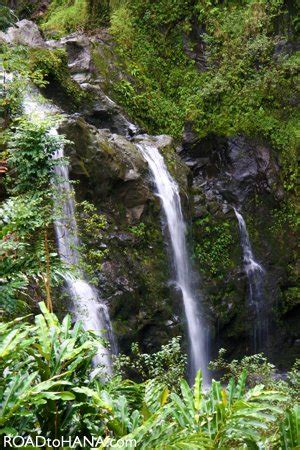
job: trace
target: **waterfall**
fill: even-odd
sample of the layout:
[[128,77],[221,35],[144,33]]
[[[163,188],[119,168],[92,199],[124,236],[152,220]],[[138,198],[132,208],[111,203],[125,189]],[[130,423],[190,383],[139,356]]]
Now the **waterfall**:
[[167,222],[170,238],[176,277],[176,283],[182,294],[185,314],[186,318],[189,341],[192,378],[198,369],[202,370],[204,382],[208,384],[207,363],[207,354],[205,342],[205,331],[199,310],[199,305],[194,295],[192,285],[192,278],[188,255],[186,239],[186,228],[182,212],[179,188],[177,184],[168,171],[163,158],[156,147],[148,143],[143,142],[136,144],[148,164],[154,180]]
[[244,269],[248,279],[249,292],[248,297],[249,306],[253,310],[255,317],[254,316],[253,337],[253,349],[255,353],[261,351],[264,347],[266,343],[268,325],[268,321],[266,315],[264,301],[264,278],[265,272],[261,265],[255,260],[252,249],[245,221],[242,215],[234,208],[234,211],[238,221],[241,246],[243,254],[243,261]]
[[[56,189],[60,211],[59,218],[55,219],[54,223],[59,253],[61,260],[67,268],[77,270],[75,278],[69,274],[65,275],[66,284],[72,300],[72,311],[76,319],[82,321],[85,330],[92,330],[101,337],[108,339],[113,350],[116,347],[108,312],[106,305],[99,297],[96,289],[87,282],[83,271],[79,269],[80,265],[80,257],[78,249],[80,245],[75,214],[74,193],[69,178],[69,170],[67,164],[63,162],[55,166],[55,172],[57,177]],[[25,97],[23,103],[24,112],[33,120],[37,119],[46,119],[51,114],[60,112],[51,104],[40,101],[38,96],[38,92],[32,89]],[[98,350],[94,358],[94,363],[98,365],[104,366],[106,373],[110,375],[112,371],[111,364],[111,356],[110,351],[105,347],[100,344]],[[64,150],[63,145],[59,145],[54,158],[63,161],[64,155]],[[52,127],[49,132],[51,135],[58,135],[56,127]]]

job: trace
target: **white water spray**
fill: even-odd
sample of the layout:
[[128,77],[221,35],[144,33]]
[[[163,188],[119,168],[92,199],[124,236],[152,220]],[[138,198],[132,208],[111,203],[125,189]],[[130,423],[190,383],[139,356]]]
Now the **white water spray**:
[[[80,264],[80,257],[78,248],[80,244],[75,216],[75,212],[74,193],[69,180],[69,172],[67,164],[63,163],[55,166],[55,172],[57,176],[58,182],[56,186],[60,211],[59,218],[54,222],[60,258],[69,269],[76,269],[79,274],[77,279],[67,274],[65,277],[67,287],[72,299],[73,313],[77,320],[81,320],[85,329],[94,331],[101,337],[106,338],[110,343],[113,349],[115,349],[115,343],[107,307],[99,297],[95,288],[90,285],[85,279],[84,274],[79,268]],[[23,103],[24,112],[33,120],[38,119],[45,119],[51,115],[60,112],[52,105],[39,100],[38,91],[33,90],[25,96]],[[104,366],[107,374],[111,374],[112,370],[111,365],[111,358],[110,351],[105,347],[99,344],[99,348],[94,358],[94,363],[98,365]],[[63,161],[64,155],[64,150],[63,145],[59,145],[54,158]],[[51,135],[58,135],[56,127],[52,127],[49,132]]]
[[252,249],[245,221],[241,214],[234,208],[235,214],[238,221],[241,245],[243,253],[243,257],[244,269],[248,279],[249,291],[249,306],[254,310],[255,316],[253,332],[253,349],[255,353],[262,350],[266,341],[268,322],[265,314],[264,295],[264,276],[265,272],[261,265],[255,260]]
[[157,190],[167,221],[173,255],[177,285],[182,294],[189,338],[192,377],[194,377],[197,370],[201,369],[203,374],[203,381],[208,384],[207,363],[207,354],[205,342],[205,331],[199,310],[199,305],[193,293],[192,284],[192,278],[188,255],[186,239],[186,228],[182,212],[179,188],[177,184],[168,171],[163,158],[156,147],[148,143],[141,142],[136,144],[148,164],[154,180]]

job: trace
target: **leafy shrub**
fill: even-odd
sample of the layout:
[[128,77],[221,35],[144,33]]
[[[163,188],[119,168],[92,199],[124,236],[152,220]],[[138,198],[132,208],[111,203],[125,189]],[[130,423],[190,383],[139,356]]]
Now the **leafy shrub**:
[[267,358],[262,354],[251,355],[249,356],[244,356],[240,361],[236,360],[232,360],[231,362],[227,362],[225,358],[226,350],[222,347],[216,360],[210,363],[210,369],[213,370],[224,371],[225,373],[222,379],[225,381],[233,377],[236,381],[244,370],[247,374],[247,384],[252,387],[259,383],[263,384],[266,386],[272,386],[274,382],[275,366],[268,362]]
[[134,234],[138,239],[142,240],[146,238],[146,227],[145,223],[141,222],[138,225],[132,226],[129,228],[130,232]]
[[100,213],[93,204],[85,200],[82,202],[77,204],[77,209],[79,210],[78,219],[79,231],[81,244],[80,253],[82,259],[81,264],[88,275],[90,281],[96,285],[99,281],[98,275],[101,271],[104,258],[107,256],[108,252],[106,245],[103,241],[103,236],[108,227],[108,223],[106,215]]
[[222,278],[229,268],[231,268],[232,263],[231,258],[231,252],[234,241],[232,235],[229,222],[225,221],[221,223],[215,223],[211,215],[198,219],[194,223],[194,233],[197,238],[198,243],[195,248],[195,257],[199,264],[200,270],[205,270],[212,276],[218,278]]
[[289,390],[294,401],[299,402],[300,398],[300,359],[296,359],[296,360],[290,371],[288,372],[287,377],[287,381],[289,386]]
[[49,187],[50,181],[53,176],[53,171],[54,165],[58,163],[52,158],[59,145],[62,145],[62,140],[59,136],[50,134],[48,132],[51,125],[45,122],[37,124],[34,122],[25,119],[19,121],[14,131],[10,136],[9,145],[8,167],[14,171],[14,186],[12,189],[12,193],[21,194],[30,191],[36,193]]
[[71,320],[68,315],[60,325],[56,316],[48,312],[44,304],[40,303],[42,314],[35,316],[35,324],[29,324],[22,317],[0,326],[0,355],[1,385],[0,394],[2,406],[0,416],[1,433],[17,435],[27,434],[49,436],[56,437],[58,432],[63,434],[64,430],[71,432],[72,426],[76,428],[85,427],[78,419],[82,407],[80,403],[72,402],[81,395],[75,392],[77,385],[90,385],[91,363],[92,358],[100,344],[99,339],[84,330],[79,322],[73,329],[71,325]]
[[158,352],[150,354],[142,353],[141,352],[137,344],[132,344],[131,348],[132,352],[130,356],[122,355],[116,356],[114,365],[116,372],[123,375],[132,374],[136,376],[141,380],[145,381],[150,378],[155,379],[159,382],[165,384],[170,387],[178,386],[178,381],[184,376],[187,359],[186,355],[182,351],[180,343],[181,343],[181,337],[176,337],[171,339],[169,343],[162,346]]

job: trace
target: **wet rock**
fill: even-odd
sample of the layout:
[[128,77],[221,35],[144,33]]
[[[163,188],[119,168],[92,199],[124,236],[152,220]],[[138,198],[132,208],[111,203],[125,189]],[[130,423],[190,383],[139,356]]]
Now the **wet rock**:
[[74,144],[66,147],[66,152],[70,159],[71,167],[71,172],[76,179],[85,180],[86,190],[85,195],[89,192],[94,196],[104,196],[109,194],[113,190],[115,196],[124,203],[125,208],[134,208],[143,205],[152,194],[144,182],[143,177],[147,170],[147,165],[135,145],[123,137],[112,133],[108,130],[98,130],[94,127],[86,123],[82,118],[68,118],[62,125],[60,129]]
[[300,47],[300,41],[298,40],[286,40],[282,39],[277,42],[276,43],[274,47],[274,59],[277,60],[283,57],[289,56],[295,52],[299,51]]
[[[287,281],[292,279],[287,267],[295,251],[290,229],[282,221],[275,232],[273,211],[280,211],[281,203],[284,198],[284,193],[281,182],[280,166],[277,155],[268,143],[241,135],[226,138],[212,135],[200,140],[193,132],[192,126],[187,125],[181,155],[190,167],[193,174],[194,207],[192,213],[194,220],[194,234],[195,248],[200,249],[201,264],[197,263],[202,276],[202,284],[208,299],[207,309],[210,310],[215,334],[213,347],[222,345],[230,350],[233,358],[246,351],[250,351],[249,338],[255,317],[248,313],[246,300],[249,287],[243,271],[242,258],[236,220],[232,207],[237,206],[242,210],[249,230],[250,239],[256,256],[266,270],[265,292],[267,307],[276,316],[281,314],[276,311],[281,300],[285,295]],[[289,348],[288,353],[294,354],[288,343],[282,345],[283,340],[293,332],[290,324],[282,328],[280,337],[276,332],[269,344],[269,356],[280,363],[280,357],[277,353],[278,346]],[[208,262],[210,257],[215,258],[218,247],[229,238],[222,227],[225,222],[230,229],[231,243],[226,255],[225,249],[219,256],[215,267],[220,269],[226,260],[226,270],[217,273],[214,268],[205,268],[206,261],[201,255],[201,251],[206,253]],[[280,323],[289,324],[286,316]],[[274,325],[274,315],[270,322]],[[290,298],[288,302],[292,308]]]
[[128,208],[126,214],[127,219],[129,223],[135,223],[139,221],[140,220],[145,208],[145,206],[144,205],[140,205],[132,208]]
[[[175,301],[174,296],[170,294],[170,267],[161,228],[160,201],[153,193],[148,167],[136,145],[136,141],[114,133],[107,129],[99,129],[89,124],[78,114],[65,119],[58,130],[75,144],[67,145],[65,151],[70,161],[70,177],[77,182],[75,186],[77,201],[87,200],[95,205],[96,209],[106,216],[107,227],[99,232],[93,232],[93,238],[82,235],[83,243],[92,251],[96,248],[105,250],[104,259],[101,264],[101,272],[97,272],[98,286],[102,296],[108,301],[111,316],[120,347],[125,351],[129,348],[132,341],[138,341],[144,350],[156,349],[170,337],[179,333],[180,325],[174,318],[174,310],[177,314],[181,298]],[[186,179],[187,168],[179,159],[174,148],[173,140],[168,136],[151,137],[144,136],[139,139],[146,139],[159,147],[161,151],[168,154],[168,158],[177,164],[177,171],[184,167],[181,177]],[[162,329],[162,323],[169,324]]]
[[80,86],[91,95],[90,96],[95,100],[89,103],[82,112],[82,114],[86,121],[98,128],[107,128],[113,133],[129,136],[136,131],[133,124],[131,124],[125,116],[120,107],[112,100],[107,96],[99,86],[89,83],[84,82]]
[[256,193],[269,193],[279,197],[281,190],[276,188],[279,178],[279,166],[270,148],[263,144],[247,139],[243,136],[237,136],[228,140],[228,146],[225,158],[221,156],[219,165],[221,174],[217,183],[220,192],[226,200],[235,204],[243,204],[250,195]]
[[212,135],[200,141],[195,139],[191,130],[185,136],[183,147],[182,156],[193,172],[194,176],[194,185],[198,186],[205,182],[209,183],[210,188],[205,190],[207,198],[210,201],[212,197],[217,197],[219,201],[242,206],[249,198],[257,193],[270,195],[278,199],[282,198],[283,192],[280,182],[280,168],[275,155],[269,146],[256,140],[247,138],[241,135],[226,139]]
[[68,66],[71,74],[85,73],[91,71],[91,61],[90,44],[90,40],[84,35],[79,33],[75,33],[71,35],[60,40],[60,44],[64,46],[66,49],[68,57]]

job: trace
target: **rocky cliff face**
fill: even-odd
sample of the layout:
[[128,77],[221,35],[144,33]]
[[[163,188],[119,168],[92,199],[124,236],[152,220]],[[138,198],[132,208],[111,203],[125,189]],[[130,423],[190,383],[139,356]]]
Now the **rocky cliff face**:
[[[184,188],[187,173],[191,186],[190,201],[184,203],[192,224],[191,234],[195,265],[200,273],[202,289],[205,293],[208,317],[211,323],[212,335],[215,349],[221,345],[230,349],[233,356],[237,356],[246,350],[251,351],[249,338],[255,317],[250,317],[246,302],[248,284],[243,269],[237,222],[232,207],[238,207],[245,216],[256,256],[266,270],[265,297],[274,338],[266,346],[265,350],[273,360],[284,366],[292,361],[298,350],[297,328],[294,316],[297,306],[295,301],[296,273],[289,269],[289,262],[294,260],[296,250],[294,236],[287,217],[282,218],[281,205],[285,200],[281,179],[280,166],[275,153],[267,142],[241,135],[226,139],[214,135],[200,141],[187,124],[182,144],[179,148],[181,159],[191,171],[179,162],[174,152],[171,157],[176,161],[174,174]],[[120,313],[129,299],[138,305],[138,310],[131,309],[123,319],[135,322],[136,316],[144,318],[147,331],[130,338],[156,343],[177,331],[179,320],[171,311],[179,313],[180,307],[169,302],[170,294],[168,283],[170,274],[161,235],[158,201],[154,201],[156,208],[150,207],[152,194],[144,185],[147,171],[144,166],[144,173],[140,173],[136,180],[122,180],[123,186],[111,190],[117,213],[123,205],[127,207],[124,217],[136,225],[147,223],[146,239],[138,251],[138,259],[144,263],[141,274],[146,270],[151,284],[161,280],[160,291],[152,292],[145,289],[145,280],[138,276],[139,271],[133,254],[128,254],[127,259],[117,265],[111,261],[104,263],[102,274],[109,270],[110,287],[103,293],[107,298],[114,297],[113,308],[118,321],[123,317]],[[76,44],[76,36],[67,41],[70,68],[74,77],[98,99],[90,110],[83,111],[83,115],[88,122],[98,127],[108,127],[111,131],[129,135],[133,132],[120,109],[103,95],[103,90],[109,90],[109,66],[114,76],[121,76],[115,72],[113,49],[106,39],[92,43]],[[132,266],[131,274],[126,275],[125,287],[135,277],[135,289],[125,288],[126,294],[116,294],[116,281],[127,266]],[[94,169],[94,175],[98,180],[90,192],[97,192],[97,186],[105,180],[113,186],[113,175],[105,175],[105,161],[102,169]],[[108,252],[117,260],[120,247],[129,236],[123,235],[113,250]],[[119,138],[116,143],[122,155],[129,142]],[[156,264],[149,267],[149,244],[155,259],[160,255]],[[83,191],[88,192],[88,183],[83,182]],[[157,316],[162,317],[162,327],[157,322]],[[290,361],[282,357],[284,353],[289,354]],[[137,153],[131,151],[131,158]]]
[[200,141],[187,125],[181,156],[192,171],[194,199],[193,225],[196,253],[200,253],[196,259],[207,295],[207,303],[212,313],[216,345],[231,349],[232,356],[237,356],[245,350],[251,351],[249,338],[255,317],[249,310],[246,300],[249,287],[243,268],[237,223],[233,207],[242,211],[247,224],[251,242],[257,259],[265,269],[265,300],[272,337],[266,344],[264,350],[277,364],[284,366],[290,363],[297,355],[299,343],[296,317],[299,306],[296,299],[297,285],[297,270],[295,266],[297,246],[291,218],[294,212],[281,207],[286,201],[281,179],[280,166],[277,157],[268,143],[241,135],[226,139],[215,135]]
[[[106,95],[116,77],[126,76],[116,70],[113,44],[107,35],[89,38],[79,33],[74,34],[59,41],[44,41],[36,28],[32,26],[29,39],[28,22],[24,21],[1,38],[12,43],[22,43],[51,52],[60,49],[66,50],[69,73],[85,96],[85,101],[74,107],[69,94],[62,89],[58,92],[56,84],[49,78],[50,83],[44,93],[62,106],[67,114],[59,129],[71,142],[65,149],[71,165],[71,178],[76,181],[75,189],[87,268],[109,306],[114,327],[121,349],[126,351],[132,341],[138,341],[148,350],[156,347],[180,331],[180,300],[173,292],[167,246],[162,239],[160,205],[154,194],[147,167],[134,143],[139,130],[131,124],[124,111]],[[190,234],[195,269],[201,278],[200,283],[205,295],[207,318],[211,324],[213,347],[225,346],[235,357],[249,350],[249,336],[253,320],[246,306],[247,280],[243,270],[237,223],[232,207],[240,208],[245,218],[255,254],[266,271],[265,297],[274,337],[266,349],[274,361],[285,367],[292,361],[298,350],[299,340],[295,316],[298,309],[295,264],[296,245],[289,218],[293,212],[280,206],[287,203],[282,186],[279,162],[269,143],[250,136],[239,135],[229,138],[213,135],[201,140],[187,123],[183,141],[175,144],[169,136],[151,137],[164,155],[170,170],[180,184],[185,213],[191,223]],[[102,218],[95,222],[95,215]],[[205,64],[200,57],[201,67]]]
[[[159,201],[153,194],[146,164],[134,143],[121,135],[113,134],[109,129],[99,129],[88,124],[83,118],[69,117],[61,126],[61,132],[74,142],[66,147],[66,153],[70,159],[71,167],[71,177],[78,182],[76,186],[76,196],[79,203],[79,221],[82,225],[82,239],[85,244],[86,262],[88,266],[95,262],[94,255],[98,250],[101,262],[97,269],[91,268],[99,290],[108,303],[117,338],[121,348],[126,350],[132,341],[139,341],[145,349],[155,348],[174,334],[178,333],[180,321],[174,312],[179,307],[173,304],[169,283],[170,273],[167,254],[161,231],[160,212]],[[94,211],[103,217],[103,222],[99,228],[93,226],[93,234],[89,231],[88,224],[91,217],[88,212],[80,207],[80,202],[87,202],[93,205]],[[172,139],[163,136],[155,139],[162,152],[172,152]]]

